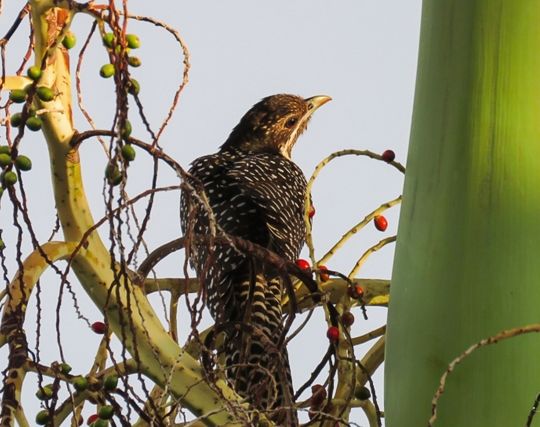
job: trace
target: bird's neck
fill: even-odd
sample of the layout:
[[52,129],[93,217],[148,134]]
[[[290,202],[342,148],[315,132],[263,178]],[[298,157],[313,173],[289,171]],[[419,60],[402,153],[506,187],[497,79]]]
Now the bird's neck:
[[236,151],[246,153],[263,153],[280,154],[278,148],[270,141],[266,141],[265,138],[252,134],[248,136],[239,134],[233,132],[220,148],[221,151]]

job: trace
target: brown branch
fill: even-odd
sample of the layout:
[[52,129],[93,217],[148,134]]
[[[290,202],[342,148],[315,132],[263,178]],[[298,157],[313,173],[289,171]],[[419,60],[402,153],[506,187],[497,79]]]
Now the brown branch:
[[25,16],[29,13],[30,9],[30,5],[31,4],[27,3],[25,5],[20,11],[15,19],[15,20],[2,39],[0,39],[0,45],[4,45],[8,42],[20,25]]

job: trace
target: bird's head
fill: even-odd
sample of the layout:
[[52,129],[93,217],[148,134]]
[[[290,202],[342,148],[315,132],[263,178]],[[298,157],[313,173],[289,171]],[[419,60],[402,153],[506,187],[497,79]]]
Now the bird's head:
[[252,107],[243,117],[239,123],[233,130],[226,142],[222,145],[221,149],[235,149],[252,152],[270,152],[279,153],[290,160],[292,149],[301,133],[305,130],[314,111],[332,99],[328,96],[321,95],[305,99],[298,96],[286,94],[279,94],[266,97]]

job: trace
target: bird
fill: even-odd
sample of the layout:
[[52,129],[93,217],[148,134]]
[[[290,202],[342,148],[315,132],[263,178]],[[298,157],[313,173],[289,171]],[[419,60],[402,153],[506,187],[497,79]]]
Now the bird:
[[282,275],[273,268],[226,243],[209,243],[210,239],[203,240],[192,237],[224,234],[246,240],[270,250],[285,260],[293,261],[298,258],[305,240],[304,203],[307,183],[303,172],[291,159],[292,150],[316,110],[332,98],[323,94],[307,98],[289,94],[279,94],[265,97],[248,110],[216,153],[196,158],[188,171],[188,189],[183,188],[180,207],[181,224],[187,243],[187,254],[205,290],[207,306],[215,322],[215,327],[224,333],[221,349],[225,356],[225,375],[232,388],[256,410],[264,412],[279,425],[298,426],[298,418],[293,406],[293,389],[288,355],[281,336],[284,329],[281,300],[285,292]]

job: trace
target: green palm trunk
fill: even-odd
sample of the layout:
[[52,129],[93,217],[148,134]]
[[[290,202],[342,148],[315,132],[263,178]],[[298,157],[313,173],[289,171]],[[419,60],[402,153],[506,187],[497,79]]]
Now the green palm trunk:
[[[424,0],[420,52],[413,122],[392,284],[386,359],[386,407],[387,427],[417,427],[426,425],[430,415],[431,401],[440,377],[450,361],[472,344],[501,330],[540,321],[540,0]],[[524,426],[535,396],[540,390],[540,335],[530,334],[481,349],[465,360],[450,377],[439,407],[438,427],[491,427]]]

